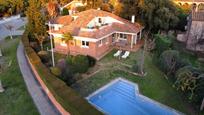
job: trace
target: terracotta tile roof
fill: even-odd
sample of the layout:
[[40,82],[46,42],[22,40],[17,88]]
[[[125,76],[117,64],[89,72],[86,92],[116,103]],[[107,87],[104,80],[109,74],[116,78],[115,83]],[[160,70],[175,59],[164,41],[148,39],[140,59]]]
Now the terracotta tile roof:
[[50,20],[50,22],[56,24],[69,25],[73,20],[73,18],[72,17],[68,15],[69,16],[60,16],[54,19]]
[[[58,23],[61,23],[65,25],[65,26],[58,31],[53,32],[56,33],[60,33],[62,34],[68,32],[72,34],[73,36],[88,37],[97,39],[109,34],[116,31],[118,32],[135,33],[139,32],[142,27],[140,24],[136,23],[131,23],[131,22],[120,17],[108,12],[100,10],[91,9],[72,15],[73,16],[77,16],[77,18],[71,22],[69,22],[71,16],[67,16],[63,18],[58,18]],[[86,28],[88,23],[94,18],[97,17],[107,17],[107,16],[111,17],[115,19],[124,23],[125,24],[118,23],[114,23],[98,28],[100,29],[95,29],[95,31],[82,31],[81,28]],[[69,24],[64,24],[66,21],[67,23],[67,18]]]

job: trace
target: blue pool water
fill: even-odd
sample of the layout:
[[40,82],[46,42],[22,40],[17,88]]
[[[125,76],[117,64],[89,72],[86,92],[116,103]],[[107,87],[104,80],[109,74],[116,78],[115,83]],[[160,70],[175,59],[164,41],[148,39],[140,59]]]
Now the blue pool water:
[[97,108],[107,114],[114,115],[174,115],[178,114],[177,112],[172,109],[159,105],[161,104],[156,103],[148,98],[141,95],[137,92],[137,86],[131,83],[124,80],[119,80],[102,89],[98,92],[88,97],[89,102],[95,106]]

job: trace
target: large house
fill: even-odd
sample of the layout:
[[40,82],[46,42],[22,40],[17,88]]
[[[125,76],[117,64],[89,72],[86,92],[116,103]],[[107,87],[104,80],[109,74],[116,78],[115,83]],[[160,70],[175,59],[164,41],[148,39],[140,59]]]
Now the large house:
[[[54,39],[54,44],[55,46],[54,51],[61,53],[67,54],[69,50],[69,52],[73,55],[81,54],[84,55],[88,55],[93,57],[97,59],[97,60],[101,58],[111,50],[111,49],[116,48],[120,48],[126,50],[134,51],[135,48],[138,47],[138,43],[141,38],[142,32],[143,27],[139,24],[134,22],[134,16],[132,16],[132,20],[131,22],[108,12],[100,10],[91,9],[75,14],[66,16],[62,16],[58,17],[57,18],[50,21],[50,29],[49,33]],[[73,39],[68,43],[64,43],[66,42],[62,39],[65,33],[68,33],[72,35]]]

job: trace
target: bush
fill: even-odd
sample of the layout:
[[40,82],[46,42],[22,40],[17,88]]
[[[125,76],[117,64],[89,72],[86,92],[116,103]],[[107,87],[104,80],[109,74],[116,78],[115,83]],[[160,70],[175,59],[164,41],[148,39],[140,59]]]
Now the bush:
[[39,52],[41,50],[40,47],[37,42],[33,41],[34,42],[30,42],[30,46],[37,52]]
[[160,69],[167,74],[171,74],[175,72],[177,68],[176,68],[178,63],[177,63],[179,59],[179,52],[175,50],[166,50],[168,51],[164,51],[160,56],[159,61]]
[[156,48],[158,55],[160,55],[163,51],[168,50],[171,48],[172,44],[171,38],[170,40],[168,37],[162,36],[158,34],[157,34],[153,37],[155,38]]
[[32,64],[33,63],[34,64],[41,63],[41,60],[35,52],[31,47],[25,47],[25,50],[28,57]]
[[96,63],[96,59],[91,56],[89,56],[88,54],[87,59],[88,57],[89,67],[93,67]]
[[79,55],[75,56],[68,56],[66,60],[67,60],[67,64],[70,66],[70,70],[74,73],[83,73],[87,72],[87,71],[89,67],[89,62],[87,56]]
[[65,15],[69,15],[69,10],[66,8],[65,7],[62,11],[62,13],[63,17]]
[[59,77],[61,74],[61,70],[57,67],[51,67],[50,69],[52,74]]
[[67,85],[71,85],[77,81],[74,79],[74,75],[72,70],[71,70],[69,66],[65,66],[67,67],[62,71],[61,78],[62,80],[66,82]]
[[180,90],[183,91],[189,100],[189,101],[194,102],[198,104],[201,104],[201,102],[203,98],[204,94],[203,89],[204,91],[204,75],[202,71],[201,71],[197,68],[190,66],[186,66],[184,67],[179,69],[176,73],[176,79],[177,79],[174,85]]
[[30,47],[29,38],[28,40],[27,33],[24,33],[21,40],[22,40],[22,42],[25,48],[26,47]]
[[66,67],[66,63],[65,59],[62,59],[58,60],[58,61],[56,65],[61,71],[65,69]]
[[46,63],[50,61],[50,57],[48,52],[46,51],[42,51],[38,52],[38,54],[41,59],[43,63]]

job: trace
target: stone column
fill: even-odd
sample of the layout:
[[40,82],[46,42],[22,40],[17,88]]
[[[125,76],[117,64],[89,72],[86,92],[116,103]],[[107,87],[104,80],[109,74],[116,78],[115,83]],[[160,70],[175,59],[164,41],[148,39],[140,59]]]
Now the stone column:
[[140,38],[139,38],[141,41],[142,34],[142,30],[140,30]]
[[131,50],[133,47],[133,42],[134,36],[132,34],[131,41]]
[[0,57],[3,56],[2,53],[1,48],[0,51]]
[[134,41],[135,39],[134,43],[137,44],[137,33],[134,38],[135,38]]
[[201,104],[200,110],[201,112],[204,108],[204,97],[203,100]]
[[4,92],[4,89],[2,85],[1,80],[0,81],[0,93]]

